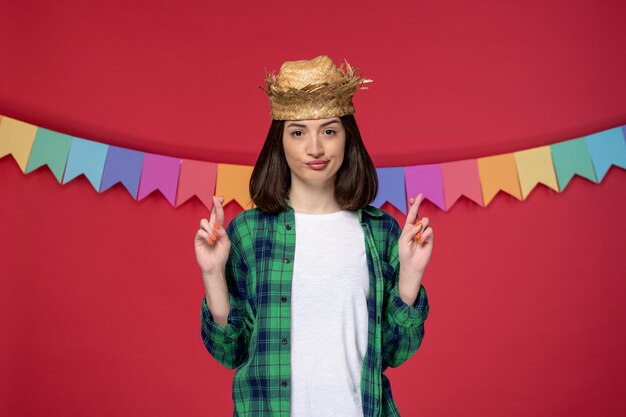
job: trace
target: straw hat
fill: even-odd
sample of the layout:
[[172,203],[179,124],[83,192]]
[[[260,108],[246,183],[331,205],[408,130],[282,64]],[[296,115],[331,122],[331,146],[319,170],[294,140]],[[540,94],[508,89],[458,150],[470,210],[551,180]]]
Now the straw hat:
[[338,68],[328,56],[321,55],[309,60],[285,61],[282,65],[278,74],[265,72],[265,81],[267,88],[259,87],[268,94],[271,107],[270,118],[277,120],[304,120],[337,117],[356,112],[352,103],[352,96],[359,89],[368,89],[359,85],[373,81],[356,76],[357,70],[352,67],[344,60],[348,71],[343,73],[344,63]]

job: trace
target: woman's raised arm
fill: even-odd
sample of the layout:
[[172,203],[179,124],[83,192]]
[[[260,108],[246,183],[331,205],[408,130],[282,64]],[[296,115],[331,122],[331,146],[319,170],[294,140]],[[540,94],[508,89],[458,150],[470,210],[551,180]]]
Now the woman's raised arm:
[[[210,223],[203,219],[195,240],[196,256],[201,271],[206,293],[202,300],[201,313],[201,334],[204,345],[212,356],[225,367],[233,369],[239,366],[246,356],[251,332],[251,321],[247,316],[247,295],[246,286],[248,269],[245,261],[237,248],[238,240],[234,220],[229,225],[227,229],[223,227],[224,216],[221,202],[215,198]],[[210,235],[207,230],[213,230]]]

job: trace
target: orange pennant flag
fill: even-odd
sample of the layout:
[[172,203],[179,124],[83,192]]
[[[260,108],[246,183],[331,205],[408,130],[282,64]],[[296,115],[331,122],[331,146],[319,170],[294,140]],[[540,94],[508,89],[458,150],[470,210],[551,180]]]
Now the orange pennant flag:
[[25,174],[28,161],[37,131],[38,127],[34,125],[30,124],[4,116],[0,125],[0,158],[5,156],[11,154]]
[[224,196],[223,207],[232,200],[236,200],[241,207],[245,210],[255,207],[249,193],[249,185],[252,172],[254,167],[250,166],[227,164],[218,164],[217,177],[217,182],[215,196]]
[[486,207],[501,189],[521,201],[522,198],[521,191],[519,183],[514,154],[512,153],[503,154],[485,157],[477,159],[478,167],[483,194],[484,204]]

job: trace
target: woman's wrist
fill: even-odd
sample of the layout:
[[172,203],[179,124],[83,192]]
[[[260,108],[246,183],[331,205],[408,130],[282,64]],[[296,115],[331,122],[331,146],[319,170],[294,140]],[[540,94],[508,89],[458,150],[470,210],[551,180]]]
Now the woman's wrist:
[[221,281],[225,279],[224,272],[221,270],[217,270],[215,271],[202,271],[202,278],[204,282],[210,282]]

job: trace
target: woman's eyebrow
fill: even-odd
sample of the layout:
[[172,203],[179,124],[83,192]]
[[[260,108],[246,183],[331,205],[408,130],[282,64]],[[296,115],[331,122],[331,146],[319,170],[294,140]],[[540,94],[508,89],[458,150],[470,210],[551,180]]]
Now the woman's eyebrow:
[[[299,127],[306,128],[307,126],[303,124],[293,123],[291,123],[286,126],[288,127]],[[322,124],[319,126],[321,127],[335,123],[339,123],[338,122],[337,120],[333,120]]]

